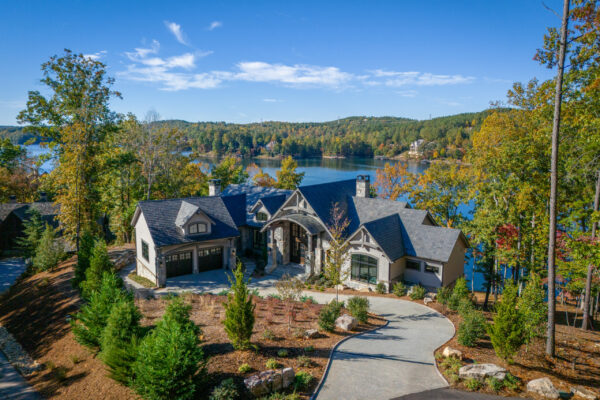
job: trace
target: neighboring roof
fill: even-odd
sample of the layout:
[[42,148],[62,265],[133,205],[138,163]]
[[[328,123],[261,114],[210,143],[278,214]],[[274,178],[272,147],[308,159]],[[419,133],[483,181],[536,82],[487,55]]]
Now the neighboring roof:
[[[180,199],[174,199],[147,201],[142,201],[137,204],[143,214],[149,229],[153,242],[157,247],[181,243],[185,243],[198,242],[223,238],[239,236],[239,232],[233,219],[225,203],[221,197],[212,196],[214,197],[200,197]],[[188,235],[184,235],[176,225],[176,220],[179,212],[184,202],[196,207],[207,215],[214,223],[211,228],[211,234]]]
[[314,235],[319,233],[325,231],[325,227],[320,223],[313,217],[301,214],[289,214],[278,217],[277,219],[275,219],[267,222],[263,228],[263,232],[272,222],[278,222],[283,220],[287,220],[295,223],[299,225],[307,231],[310,235]]
[[[232,184],[223,190],[222,195],[225,200],[228,197],[244,194],[245,196],[245,224],[259,227],[263,224],[255,222],[251,211],[253,207],[259,200],[272,197],[285,196],[284,201],[294,191],[269,187],[257,186],[249,184]],[[238,226],[245,225],[243,224],[238,224]],[[278,209],[281,204],[276,208]]]
[[26,220],[28,218],[27,211],[31,208],[36,209],[40,214],[42,218],[42,221],[54,224],[54,218],[58,213],[60,207],[52,202],[35,202],[31,203],[0,203],[0,223],[4,221],[8,216],[9,214],[13,213],[16,217],[22,221]]
[[14,210],[17,208],[21,207],[25,204],[23,203],[0,203],[0,223]]

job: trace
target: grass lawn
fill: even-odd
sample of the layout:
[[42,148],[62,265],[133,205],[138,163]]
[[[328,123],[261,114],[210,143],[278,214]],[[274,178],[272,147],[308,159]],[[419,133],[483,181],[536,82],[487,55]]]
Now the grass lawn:
[[131,272],[128,276],[130,279],[146,288],[155,288],[156,286],[153,282],[148,279],[141,276],[137,275],[135,271]]

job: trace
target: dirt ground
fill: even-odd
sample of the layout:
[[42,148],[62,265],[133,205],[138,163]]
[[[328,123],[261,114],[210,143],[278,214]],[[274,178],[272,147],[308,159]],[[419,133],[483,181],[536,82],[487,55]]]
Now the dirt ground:
[[[52,272],[45,272],[21,279],[0,300],[0,323],[9,330],[34,359],[47,366],[27,379],[46,399],[135,399],[139,398],[132,390],[119,384],[107,377],[103,363],[75,340],[69,325],[69,315],[75,314],[80,306],[79,294],[71,287],[74,260],[70,259]],[[297,303],[293,315],[292,328],[288,329],[288,315],[286,305],[279,300],[271,298],[263,299],[256,297],[256,321],[252,342],[257,345],[256,350],[234,351],[226,336],[221,321],[224,317],[223,296],[187,294],[185,299],[193,305],[192,318],[202,329],[202,346],[208,357],[209,389],[197,395],[202,399],[210,389],[226,378],[231,377],[242,386],[244,377],[266,369],[265,364],[269,358],[274,358],[283,365],[310,372],[315,378],[309,388],[301,396],[307,399],[323,374],[332,347],[349,333],[336,331],[313,339],[296,338],[296,333],[311,328],[317,328],[317,319],[321,305]],[[136,300],[144,316],[143,325],[152,325],[163,315],[166,299]],[[360,326],[357,331],[369,330],[386,322],[381,318],[371,316],[368,323]],[[308,356],[311,366],[300,367],[298,359],[300,355]],[[252,371],[242,374],[237,371],[242,362],[252,366]],[[278,357],[277,352],[284,348],[289,354],[285,357]],[[263,332],[267,330],[273,333],[266,338]]]

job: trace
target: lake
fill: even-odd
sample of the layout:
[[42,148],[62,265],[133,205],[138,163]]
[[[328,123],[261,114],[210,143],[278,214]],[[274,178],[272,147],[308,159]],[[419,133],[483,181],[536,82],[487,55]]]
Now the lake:
[[[357,175],[370,175],[371,181],[375,182],[376,170],[384,167],[385,163],[393,161],[365,158],[322,159],[297,159],[298,171],[306,173],[301,184],[306,185],[356,178]],[[281,164],[281,160],[265,159],[246,159],[242,162],[245,167],[253,163],[274,177]],[[474,289],[480,291],[484,290],[483,286],[484,280],[482,274],[475,273],[474,283],[470,281],[473,274],[473,261],[470,252],[467,255],[465,267],[465,276]],[[417,162],[407,162],[407,168],[410,172],[420,174],[428,168],[429,164]],[[27,146],[29,155],[36,156],[46,153],[48,150],[36,145]],[[473,205],[466,204],[461,207],[460,212],[469,217]],[[41,166],[46,172],[53,169],[52,161],[48,161]],[[211,165],[216,161],[213,159],[202,159],[202,161]],[[400,200],[408,200],[404,198]]]

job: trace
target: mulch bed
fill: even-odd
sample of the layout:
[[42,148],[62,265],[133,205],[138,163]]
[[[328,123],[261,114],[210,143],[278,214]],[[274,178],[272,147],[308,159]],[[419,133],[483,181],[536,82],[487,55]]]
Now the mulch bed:
[[[51,272],[43,272],[22,279],[0,298],[0,322],[16,339],[31,356],[47,368],[26,378],[45,398],[60,399],[139,399],[132,390],[115,382],[106,376],[105,366],[98,358],[76,342],[69,325],[69,315],[76,313],[81,304],[78,293],[71,287],[74,259],[70,259]],[[302,398],[308,398],[323,375],[331,349],[338,342],[352,333],[337,331],[324,334],[314,339],[295,338],[295,332],[317,327],[318,313],[323,305],[300,303],[296,304],[292,328],[288,330],[288,317],[286,306],[282,301],[272,298],[263,299],[256,297],[256,321],[252,342],[257,346],[256,350],[234,351],[227,338],[221,322],[224,317],[223,296],[186,294],[185,299],[193,305],[192,318],[202,329],[202,347],[208,356],[209,390],[230,376],[241,386],[245,377],[266,369],[265,364],[269,358],[274,358],[285,366],[310,372],[315,378],[309,388],[301,393]],[[152,325],[163,315],[166,299],[137,299],[137,303],[144,316],[143,325]],[[367,324],[360,325],[354,333],[372,329],[385,323],[383,318],[371,315]],[[297,358],[301,354],[311,359],[311,367],[299,367]],[[254,369],[245,375],[238,372],[238,368],[244,362]],[[262,334],[268,329],[275,335],[272,339],[265,339]],[[288,351],[288,357],[278,357],[277,353],[281,348]],[[313,352],[305,349],[310,346],[314,347]]]

